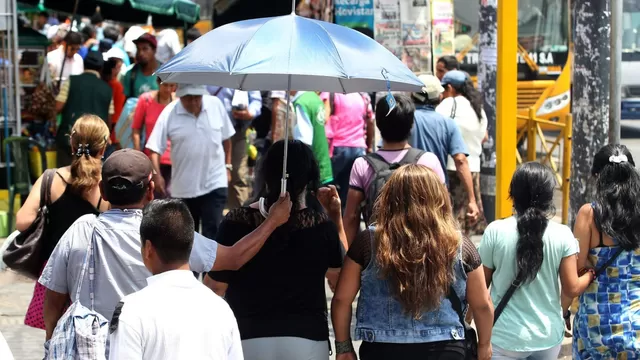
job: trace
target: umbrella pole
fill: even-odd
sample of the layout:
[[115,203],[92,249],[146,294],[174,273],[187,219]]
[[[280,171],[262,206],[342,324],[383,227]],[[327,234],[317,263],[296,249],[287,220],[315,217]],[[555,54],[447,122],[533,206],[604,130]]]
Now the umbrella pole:
[[284,146],[283,169],[282,177],[281,182],[281,194],[285,194],[287,186],[287,179],[288,175],[287,173],[288,151],[289,131],[291,99],[290,93],[291,89],[291,74],[288,77],[288,84],[286,96],[287,100],[286,116],[285,127]]

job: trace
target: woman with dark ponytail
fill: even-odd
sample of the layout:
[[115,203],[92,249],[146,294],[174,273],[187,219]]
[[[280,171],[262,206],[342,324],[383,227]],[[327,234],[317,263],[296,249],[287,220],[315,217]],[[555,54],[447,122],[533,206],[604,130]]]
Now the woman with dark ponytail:
[[[109,130],[105,122],[100,117],[93,115],[83,115],[75,122],[69,135],[72,154],[72,161],[70,166],[48,170],[37,180],[25,202],[16,215],[16,229],[23,232],[34,222],[40,207],[40,201],[41,187],[46,185],[49,178],[50,189],[45,189],[49,194],[47,234],[41,239],[43,246],[40,256],[43,268],[61,237],[76,220],[86,214],[96,214],[109,209],[109,204],[101,199],[99,184],[101,177],[102,158],[108,143]],[[36,282],[34,294],[25,319],[25,324],[36,328],[45,329],[42,310],[45,288]]]
[[[489,224],[483,236],[479,250],[484,269],[487,286],[491,285],[491,297],[496,308],[495,321],[492,335],[493,359],[533,359],[538,360],[557,359],[564,336],[560,302],[561,297],[559,275],[564,296],[574,296],[587,288],[593,277],[590,272],[578,277],[576,255],[579,251],[577,242],[567,226],[549,221],[554,212],[553,197],[556,182],[552,171],[542,164],[530,162],[520,166],[513,175],[509,192],[516,215]],[[502,304],[503,297],[509,299]]]
[[[324,278],[328,268],[341,268],[346,241],[341,218],[341,202],[335,186],[319,188],[320,171],[311,148],[300,141],[290,141],[288,147],[286,189],[292,203],[291,213],[288,222],[275,230],[253,259],[236,271],[212,271],[205,277],[205,284],[226,300],[234,312],[242,338],[243,355],[245,360],[329,360],[329,337]],[[278,141],[269,148],[256,175],[264,182],[262,196],[255,203],[229,211],[220,225],[216,240],[221,244],[231,246],[244,236],[256,230],[265,220],[269,208],[281,198],[281,183],[285,145],[284,141]]]
[[[637,359],[640,352],[640,338],[636,335],[640,330],[640,314],[637,310],[640,306],[640,279],[638,270],[640,266],[640,177],[631,154],[625,145],[611,144],[600,149],[594,159],[591,172],[596,181],[595,202],[584,205],[578,212],[574,228],[574,234],[580,245],[577,268],[582,272],[589,271],[597,275],[592,283],[579,298],[579,307],[574,319],[573,330],[573,359]],[[570,314],[567,310],[572,299],[563,299],[564,317],[569,318]]]

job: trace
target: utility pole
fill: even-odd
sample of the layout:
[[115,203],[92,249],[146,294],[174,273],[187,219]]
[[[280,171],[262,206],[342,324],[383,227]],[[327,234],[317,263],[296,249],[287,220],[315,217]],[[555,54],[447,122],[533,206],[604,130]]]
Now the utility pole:
[[569,223],[573,226],[576,215],[581,206],[593,200],[594,186],[590,171],[594,156],[599,149],[607,143],[609,130],[609,104],[610,40],[609,1],[595,0],[582,0],[571,2],[575,5],[572,13],[575,17],[574,24],[574,61],[572,93],[573,134],[572,141],[572,162],[571,171],[570,204],[571,209]]
[[497,26],[497,0],[481,0],[480,4],[479,25],[480,34],[479,45],[478,80],[478,86],[483,95],[483,107],[487,117],[488,125],[488,140],[483,144],[481,168],[481,189],[483,209],[486,220],[489,223],[495,220],[496,210],[496,112],[497,44],[498,39]]
[[623,0],[611,0],[611,13],[610,24],[611,28],[610,51],[610,86],[609,117],[609,143],[620,144],[621,129],[620,131],[621,107],[621,82],[622,38],[623,32],[622,28]]

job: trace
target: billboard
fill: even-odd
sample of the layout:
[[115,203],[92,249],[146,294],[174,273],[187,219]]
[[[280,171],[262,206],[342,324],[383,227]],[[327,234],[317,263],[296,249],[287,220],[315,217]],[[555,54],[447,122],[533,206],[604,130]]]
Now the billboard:
[[334,13],[335,23],[344,26],[352,28],[361,28],[374,29],[374,7],[373,0],[334,0]]

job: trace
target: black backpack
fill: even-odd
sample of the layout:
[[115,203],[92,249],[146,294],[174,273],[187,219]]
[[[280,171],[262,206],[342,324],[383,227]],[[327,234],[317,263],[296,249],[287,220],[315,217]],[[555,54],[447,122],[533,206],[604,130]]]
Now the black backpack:
[[416,164],[425,153],[426,152],[415,148],[410,148],[405,155],[399,162],[389,163],[377,153],[367,154],[364,158],[374,171],[374,177],[369,185],[366,197],[363,204],[362,209],[364,220],[367,225],[371,224],[374,220],[372,217],[374,204],[381,190],[395,170],[404,165],[411,164]]

